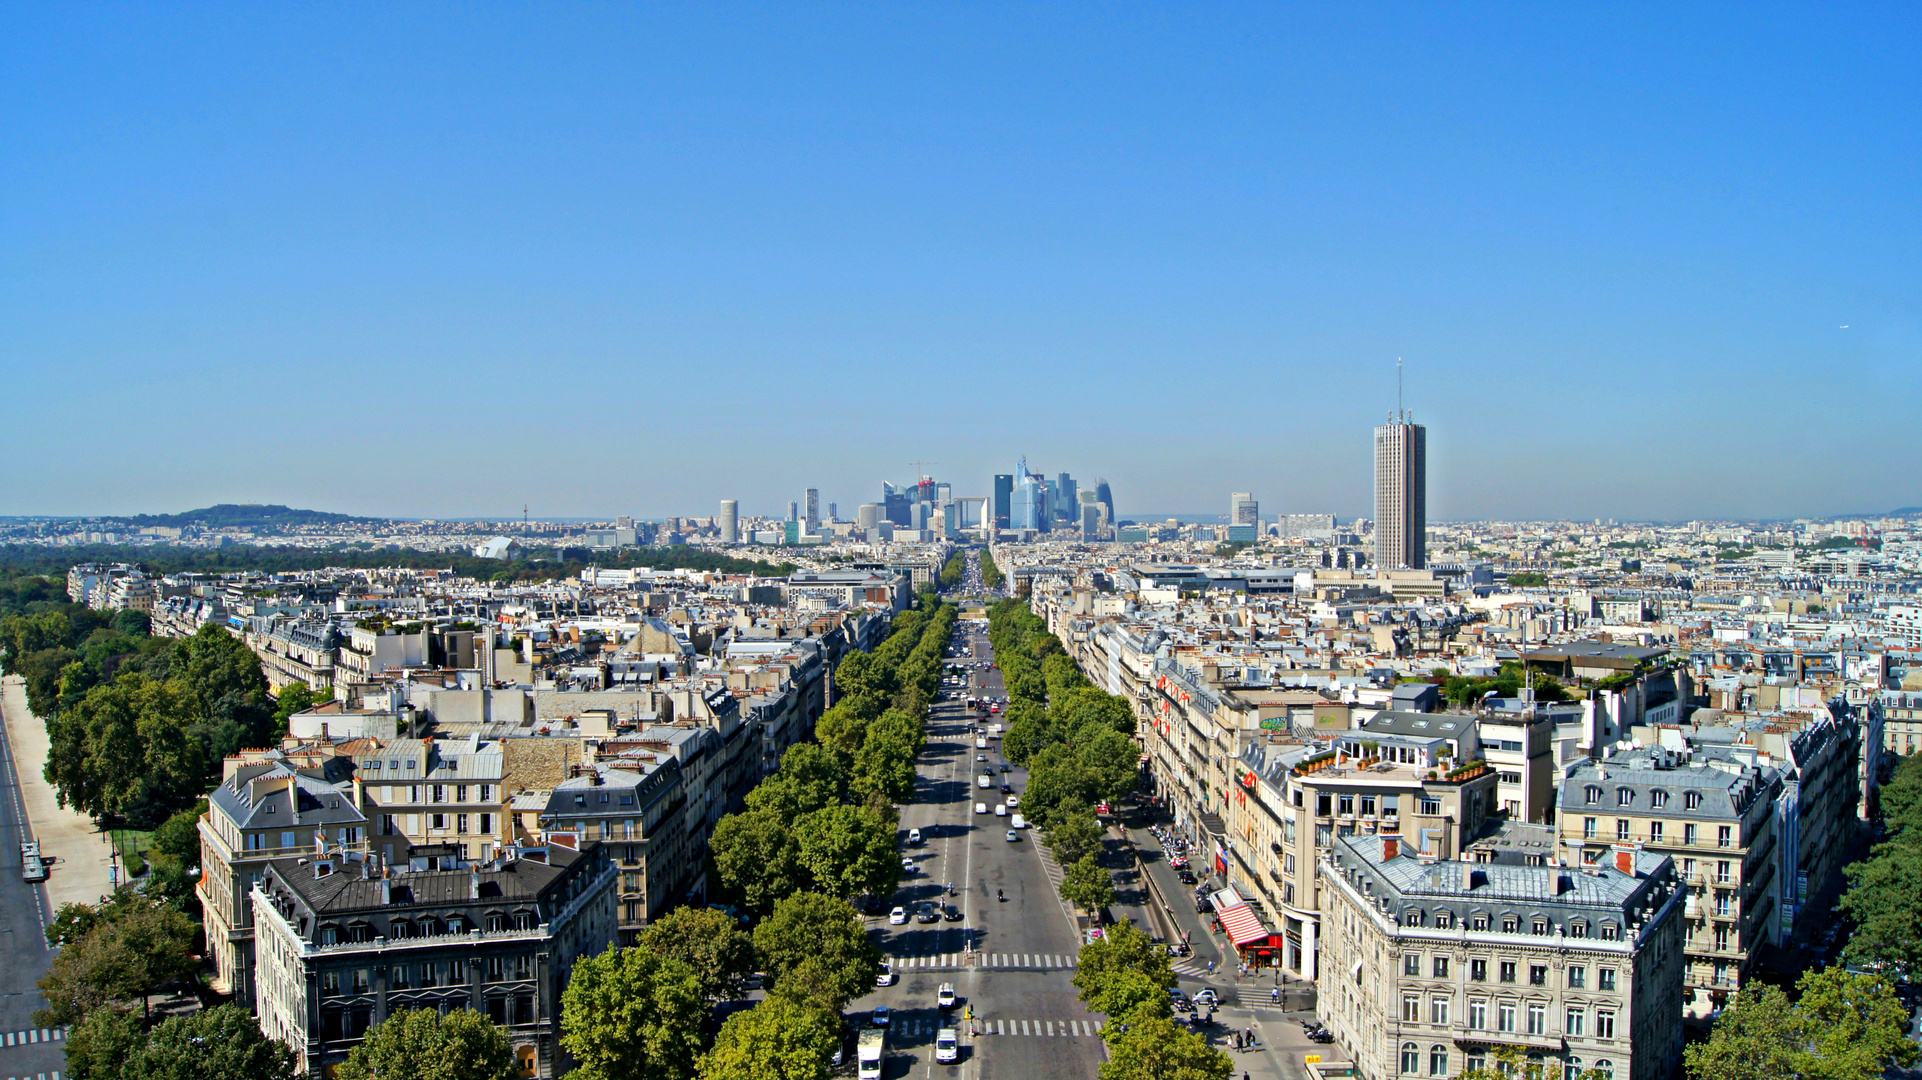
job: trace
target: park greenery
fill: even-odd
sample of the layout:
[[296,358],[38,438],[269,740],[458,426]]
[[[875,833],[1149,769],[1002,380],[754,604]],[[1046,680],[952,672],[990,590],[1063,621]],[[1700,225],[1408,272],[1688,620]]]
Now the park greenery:
[[1516,572],[1508,574],[1507,583],[1512,588],[1544,587],[1548,585],[1548,579],[1546,575],[1538,572]]
[[[59,592],[65,596],[64,575],[70,566],[90,562],[136,564],[149,574],[311,571],[332,568],[359,569],[401,568],[450,570],[457,575],[500,584],[576,579],[586,568],[682,570],[781,578],[796,570],[796,564],[745,558],[694,545],[628,548],[613,552],[573,546],[528,546],[518,561],[477,557],[466,551],[426,551],[361,543],[345,543],[320,547],[299,547],[267,544],[230,546],[216,549],[169,546],[88,545],[58,548],[27,544],[0,544],[0,573],[24,576],[48,575],[59,579]],[[4,598],[0,598],[0,614],[5,610]]]
[[287,1047],[264,1036],[252,1014],[240,1006],[225,1004],[204,1011],[169,1017],[148,1029],[139,1016],[114,1008],[97,1009],[69,1031],[65,1042],[66,1074],[71,1080],[296,1080],[295,1057]]
[[148,898],[133,887],[124,887],[96,908],[66,904],[46,931],[49,942],[60,945],[47,972],[37,983],[47,1006],[34,1012],[33,1023],[41,1028],[77,1025],[96,1012],[119,1009],[139,998],[143,1017],[148,1015],[151,992],[173,982],[191,977],[199,966],[194,951],[199,927],[187,914],[172,904]]

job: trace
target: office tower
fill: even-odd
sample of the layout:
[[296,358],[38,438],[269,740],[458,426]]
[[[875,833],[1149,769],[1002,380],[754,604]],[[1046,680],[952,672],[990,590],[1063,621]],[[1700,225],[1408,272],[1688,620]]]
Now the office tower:
[[991,526],[995,529],[1005,529],[1010,528],[1012,496],[1015,481],[1011,474],[995,474],[993,478],[993,504],[991,510]]
[[[1080,531],[1083,539],[1096,539],[1102,534],[1102,521],[1104,508],[1097,502],[1091,499],[1086,499],[1080,503]],[[1084,496],[1093,494],[1090,492],[1082,492]]]
[[796,501],[790,500],[788,504],[786,522],[797,522],[799,519],[799,506]]
[[1050,494],[1051,519],[1070,524],[1078,524],[1078,503],[1076,483],[1069,473],[1062,472],[1057,475],[1056,482]]
[[945,504],[953,499],[952,484],[944,483],[938,483],[935,488],[935,502],[938,504]]
[[1022,457],[1014,475],[1016,487],[1013,496],[1011,528],[1019,530],[1023,529],[1041,532],[1048,531],[1050,523],[1047,483],[1042,477],[1029,471]]
[[871,536],[883,519],[884,506],[878,503],[863,503],[857,510],[857,522],[861,530]]
[[818,489],[810,487],[804,490],[805,515],[805,522],[809,532],[817,532],[821,523],[819,494]]
[[720,518],[719,525],[722,543],[739,543],[738,512],[738,502],[730,499],[720,501]]
[[1279,519],[1282,537],[1294,538],[1326,539],[1335,529],[1335,516],[1331,514],[1286,514]]
[[908,494],[898,490],[890,483],[884,482],[882,503],[884,510],[884,520],[907,529],[912,525],[911,499]]
[[1113,524],[1118,520],[1116,514],[1112,496],[1107,480],[1098,476],[1095,481],[1095,490],[1098,501],[1105,506],[1108,523]]
[[1259,526],[1258,501],[1248,492],[1231,493],[1230,502],[1229,525]]
[[1378,570],[1425,568],[1425,427],[1413,423],[1407,410],[1398,410],[1388,424],[1375,428],[1375,562]]

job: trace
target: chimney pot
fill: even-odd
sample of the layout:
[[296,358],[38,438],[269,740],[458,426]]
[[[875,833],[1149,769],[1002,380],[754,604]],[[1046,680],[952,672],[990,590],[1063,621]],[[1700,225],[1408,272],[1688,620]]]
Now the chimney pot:
[[1619,849],[1615,853],[1617,870],[1634,877],[1635,871],[1635,860],[1633,850]]
[[1400,854],[1400,842],[1397,836],[1384,836],[1382,842],[1383,860],[1399,858]]

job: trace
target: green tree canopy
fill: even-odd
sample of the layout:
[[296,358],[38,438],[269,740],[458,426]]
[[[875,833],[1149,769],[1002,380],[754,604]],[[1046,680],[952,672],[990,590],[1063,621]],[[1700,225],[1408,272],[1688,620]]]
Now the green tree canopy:
[[1890,984],[1879,976],[1852,973],[1838,967],[1806,972],[1797,983],[1798,1000],[1792,1002],[1780,988],[1755,982],[1744,988],[1717,1020],[1707,1041],[1685,1047],[1685,1062],[1693,1080],[1880,1080],[1892,1066],[1909,1066],[1917,1060],[1918,1046],[1906,1036],[1908,1012]]
[[898,883],[901,871],[893,822],[868,809],[851,806],[831,806],[808,815],[799,822],[796,832],[800,848],[800,859],[819,890],[829,896],[848,898],[867,892],[882,896],[891,893]]
[[94,1011],[71,1031],[65,1047],[70,1076],[76,1080],[293,1080],[298,1075],[292,1052],[284,1045],[264,1037],[252,1013],[229,1003],[204,1011],[164,1019],[150,1031],[144,1031],[138,1018],[110,1007]]
[[1130,1018],[1126,1026],[1111,1024],[1103,1030],[1103,1036],[1109,1045],[1110,1057],[1099,1068],[1099,1080],[1228,1080],[1233,1070],[1231,1058],[1211,1046],[1205,1037],[1187,1030],[1165,1017],[1142,1016]]
[[839,1018],[817,1004],[773,996],[753,1008],[730,1016],[722,1027],[712,1050],[700,1059],[698,1074],[701,1080],[827,1080],[831,1073],[829,1060],[840,1038]]
[[710,1000],[730,1000],[742,997],[744,980],[755,971],[755,958],[751,937],[738,926],[733,918],[718,909],[684,906],[673,909],[652,923],[641,933],[639,947],[687,964],[701,980],[703,995]]
[[867,935],[858,912],[844,900],[803,892],[785,898],[776,905],[773,915],[754,929],[754,941],[758,954],[775,979],[776,989],[800,1000],[793,987],[783,987],[811,963],[809,994],[817,1003],[837,1013],[850,1001],[871,989],[879,970],[880,952]]
[[1091,914],[1114,902],[1115,897],[1112,876],[1100,863],[1097,855],[1090,851],[1078,861],[1066,867],[1059,890],[1062,899],[1080,910]]
[[1102,850],[1104,832],[1093,812],[1082,812],[1065,816],[1045,832],[1044,840],[1057,862],[1064,866],[1075,864],[1085,856]]
[[198,965],[191,951],[197,928],[187,915],[171,907],[139,899],[101,911],[90,927],[57,953],[48,971],[38,982],[47,1007],[32,1014],[36,1027],[69,1026],[108,1003],[146,997],[155,988],[192,973]]
[[778,901],[806,887],[810,879],[800,857],[800,847],[791,821],[771,811],[751,811],[724,816],[717,824],[709,845],[725,888],[749,910],[759,913],[771,912]]
[[513,1080],[521,1074],[509,1037],[503,1029],[472,1009],[459,1009],[443,1015],[436,1009],[421,1008],[399,1010],[368,1030],[363,1039],[334,1071],[335,1080]]
[[701,976],[684,962],[641,948],[615,948],[578,961],[562,996],[562,1045],[580,1062],[574,1080],[683,1080],[691,1074],[702,1044],[701,1026],[708,1013]]
[[[1161,1009],[1166,1009],[1166,990],[1177,984],[1165,948],[1159,946],[1131,923],[1117,923],[1106,928],[1103,937],[1085,945],[1080,950],[1076,971],[1072,979],[1081,999],[1091,1010],[1111,1016],[1126,1015],[1140,1003],[1140,989],[1143,982],[1161,991]],[[1130,974],[1140,979],[1129,979]]]

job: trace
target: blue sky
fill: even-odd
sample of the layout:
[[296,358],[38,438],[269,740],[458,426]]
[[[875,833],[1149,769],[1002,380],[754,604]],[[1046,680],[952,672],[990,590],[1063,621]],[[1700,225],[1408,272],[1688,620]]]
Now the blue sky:
[[1024,452],[1035,469],[1109,479],[1121,513],[1223,513],[1230,490],[1254,491],[1265,511],[1370,512],[1370,429],[1393,407],[1395,357],[1407,358],[1409,403],[1431,431],[1430,518],[1789,516],[1921,505],[1922,242],[1922,9],[1911,5],[968,5],[623,6],[12,5],[0,11],[0,428],[0,513],[122,513],[248,500],[402,516],[709,514],[720,497],[771,514],[811,483],[847,512],[921,461],[971,495]]

